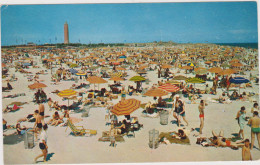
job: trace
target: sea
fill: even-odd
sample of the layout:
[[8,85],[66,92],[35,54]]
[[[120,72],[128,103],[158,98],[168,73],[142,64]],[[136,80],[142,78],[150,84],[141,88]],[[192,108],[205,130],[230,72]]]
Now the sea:
[[249,48],[258,49],[258,43],[214,43],[218,45],[229,46],[233,46],[240,47]]

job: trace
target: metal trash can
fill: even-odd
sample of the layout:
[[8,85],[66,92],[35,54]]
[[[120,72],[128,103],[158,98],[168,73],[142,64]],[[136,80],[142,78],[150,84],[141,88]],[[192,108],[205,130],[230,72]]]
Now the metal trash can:
[[153,149],[154,149],[158,148],[159,144],[159,131],[154,129],[152,130],[150,130],[149,133],[149,147]]
[[24,143],[25,149],[32,149],[34,146],[34,132],[30,131],[26,131],[24,135]]
[[167,125],[168,123],[169,112],[166,110],[162,110],[160,113],[160,124],[163,125]]
[[82,117],[88,117],[89,116],[90,106],[84,106],[83,108],[83,112],[81,116]]

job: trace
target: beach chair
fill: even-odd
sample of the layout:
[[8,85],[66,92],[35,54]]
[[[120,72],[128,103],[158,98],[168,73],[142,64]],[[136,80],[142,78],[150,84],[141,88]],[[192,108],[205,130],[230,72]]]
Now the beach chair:
[[[70,121],[72,120],[68,120],[67,123],[67,127],[65,131],[65,133],[67,129],[69,126],[75,136],[82,136],[86,134],[92,135],[96,135],[97,133],[97,131],[96,130],[84,129],[84,127],[82,126],[76,126]],[[81,129],[78,128],[80,127]]]

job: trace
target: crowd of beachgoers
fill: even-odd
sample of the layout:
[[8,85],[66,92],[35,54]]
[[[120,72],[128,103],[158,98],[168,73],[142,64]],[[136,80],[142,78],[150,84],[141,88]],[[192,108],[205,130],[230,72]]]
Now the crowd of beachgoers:
[[[81,137],[97,137],[94,143],[109,142],[107,146],[116,149],[125,141],[133,146],[138,144],[126,141],[130,138],[137,139],[145,138],[140,134],[147,134],[148,129],[153,128],[161,132],[157,137],[150,134],[148,147],[154,144],[161,146],[177,144],[181,145],[200,145],[204,147],[226,147],[235,152],[243,152],[239,160],[255,160],[260,159],[260,149],[259,86],[258,49],[254,49],[239,47],[223,46],[211,44],[183,44],[174,46],[132,47],[128,46],[116,47],[83,48],[73,47],[60,48],[52,47],[20,48],[2,48],[2,96],[4,148],[5,157],[9,157],[8,152],[16,149],[5,149],[18,144],[32,133],[34,137],[34,142],[41,151],[33,157],[35,164],[41,156],[44,161],[51,162],[49,158],[50,137],[56,136],[55,131],[66,129],[70,130],[69,136],[76,138]],[[66,139],[58,143],[66,146]],[[160,123],[154,124],[157,118],[161,119]],[[221,111],[229,113],[221,116]],[[215,111],[220,106],[223,110]],[[19,148],[20,152],[27,149]],[[10,158],[7,163],[13,162]],[[31,152],[35,152],[35,146]]]

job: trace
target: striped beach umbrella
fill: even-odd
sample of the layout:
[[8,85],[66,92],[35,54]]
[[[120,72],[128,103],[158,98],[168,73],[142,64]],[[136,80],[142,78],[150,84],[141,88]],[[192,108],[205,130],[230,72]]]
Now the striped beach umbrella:
[[67,90],[60,91],[57,95],[61,97],[69,97],[77,95],[77,92],[71,89],[65,89]]
[[67,90],[60,91],[57,95],[61,97],[67,98],[68,100],[68,107],[69,105],[69,97],[77,95],[77,92],[71,89],[65,89]]
[[195,77],[191,78],[189,78],[185,80],[187,84],[188,83],[205,83],[205,81],[199,78]]
[[163,85],[158,87],[158,89],[162,89],[167,91],[170,92],[176,92],[180,90],[180,88],[175,85],[170,84],[168,83],[169,84],[165,84]]
[[84,76],[88,74],[87,73],[79,72],[74,75],[80,76]]
[[156,97],[164,96],[168,94],[168,92],[164,90],[156,88],[153,88],[149,90],[143,95],[147,96],[151,96]]
[[141,104],[141,101],[134,99],[126,99],[128,100],[121,101],[115,105],[114,105],[112,110],[110,111],[114,114],[118,116],[123,115],[130,115],[131,113],[139,108]]

